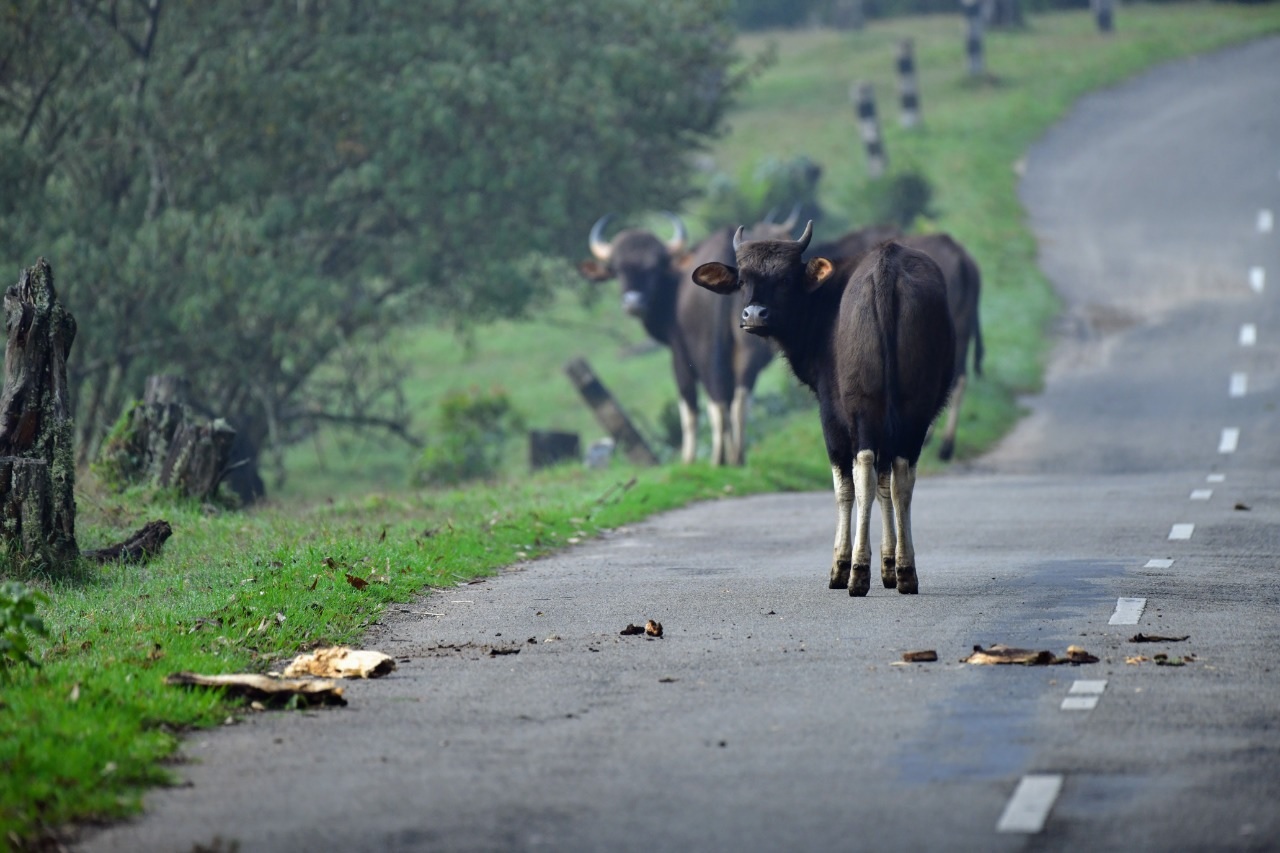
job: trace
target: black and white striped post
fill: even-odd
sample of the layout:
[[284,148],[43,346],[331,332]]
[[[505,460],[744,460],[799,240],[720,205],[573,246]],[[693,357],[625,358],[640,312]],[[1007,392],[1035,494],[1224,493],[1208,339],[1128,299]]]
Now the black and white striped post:
[[914,57],[913,41],[908,38],[900,42],[897,63],[900,99],[900,120],[903,128],[911,128],[920,124],[920,104]]
[[1091,4],[1094,12],[1098,30],[1103,33],[1109,33],[1113,31],[1114,27],[1114,5],[1113,0],[1091,0]]
[[983,31],[984,27],[983,12],[983,0],[960,0],[967,22],[966,54],[967,52],[969,74],[975,77],[983,75],[984,71],[983,42]]
[[870,177],[877,178],[884,174],[887,167],[887,159],[876,113],[873,89],[870,83],[860,82],[853,85],[850,94],[855,106],[860,135],[866,152],[868,173]]

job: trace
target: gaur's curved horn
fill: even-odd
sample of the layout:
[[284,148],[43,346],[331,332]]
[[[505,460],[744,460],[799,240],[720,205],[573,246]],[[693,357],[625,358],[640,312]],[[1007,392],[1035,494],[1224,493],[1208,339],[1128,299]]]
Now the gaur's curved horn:
[[801,251],[806,250],[812,237],[813,221],[809,220],[803,233],[797,242]]
[[777,209],[776,206],[770,208],[762,220],[762,224],[771,225],[775,224],[775,217],[777,214]]
[[672,213],[663,211],[663,215],[674,225],[675,233],[670,240],[665,243],[666,247],[673,256],[683,251],[688,241],[688,233],[685,225],[680,217]]
[[740,225],[736,231],[733,238],[733,247],[736,253],[740,248],[744,242],[744,226]]
[[803,203],[796,203],[786,220],[779,224],[789,233],[793,230],[798,223],[800,214],[803,207]]
[[611,244],[603,239],[603,231],[608,221],[612,218],[612,214],[604,214],[593,226],[589,235],[589,244],[591,253],[595,258],[603,263],[607,263],[610,259],[612,250]]

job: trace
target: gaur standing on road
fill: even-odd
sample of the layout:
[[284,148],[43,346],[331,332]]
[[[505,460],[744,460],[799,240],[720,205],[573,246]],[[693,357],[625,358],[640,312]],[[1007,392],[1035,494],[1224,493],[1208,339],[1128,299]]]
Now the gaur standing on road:
[[[910,511],[918,459],[930,426],[946,403],[954,374],[955,338],[943,275],[937,263],[923,253],[892,242],[881,244],[857,259],[837,265],[821,257],[806,262],[801,258],[813,235],[810,221],[799,241],[781,240],[743,241],[741,227],[733,238],[737,267],[721,262],[704,263],[693,272],[694,283],[723,295],[746,291],[741,328],[777,342],[799,380],[816,392],[835,489],[838,517],[829,588],[847,588],[851,596],[866,596],[870,585],[870,511],[878,494],[884,515],[880,573],[885,586],[906,594],[919,592]],[[850,516],[856,500],[856,526],[850,543]]]

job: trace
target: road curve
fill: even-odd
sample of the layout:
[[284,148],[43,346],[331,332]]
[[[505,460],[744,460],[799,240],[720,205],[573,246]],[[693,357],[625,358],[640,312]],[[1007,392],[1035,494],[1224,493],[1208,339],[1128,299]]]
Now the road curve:
[[[827,492],[730,499],[664,515],[476,585],[431,594],[375,628],[369,644],[407,660],[391,678],[351,685],[351,707],[337,712],[255,715],[239,725],[193,735],[184,749],[187,786],[153,792],[141,819],[85,835],[81,851],[185,850],[237,843],[241,851],[556,850],[1269,850],[1280,844],[1280,683],[1273,660],[1280,636],[1278,431],[1274,428],[1280,381],[1280,243],[1261,211],[1280,210],[1280,38],[1165,67],[1086,100],[1027,155],[1023,193],[1048,273],[1068,304],[1048,387],[1023,425],[988,458],[918,486],[915,515],[922,592],[914,597],[876,589],[863,600],[825,589],[835,512]],[[958,664],[975,643],[1062,650],[1077,643],[1103,660],[1081,667],[987,667]],[[652,617],[666,626],[662,640],[618,635],[621,628]],[[896,666],[905,650],[937,649],[939,662]],[[1128,642],[1138,632],[1190,639],[1142,646]]]

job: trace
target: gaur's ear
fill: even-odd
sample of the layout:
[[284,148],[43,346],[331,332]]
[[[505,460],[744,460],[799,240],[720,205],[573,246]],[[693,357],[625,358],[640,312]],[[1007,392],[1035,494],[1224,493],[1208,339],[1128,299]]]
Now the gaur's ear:
[[834,271],[834,265],[826,258],[818,257],[809,261],[806,267],[806,291],[811,292],[822,286],[830,277]]
[[578,266],[578,270],[583,277],[590,282],[595,283],[599,283],[611,279],[614,275],[607,265],[593,258],[580,262]]
[[728,294],[737,291],[740,285],[737,268],[718,262],[710,262],[701,265],[692,272],[692,280],[700,286],[719,294]]

